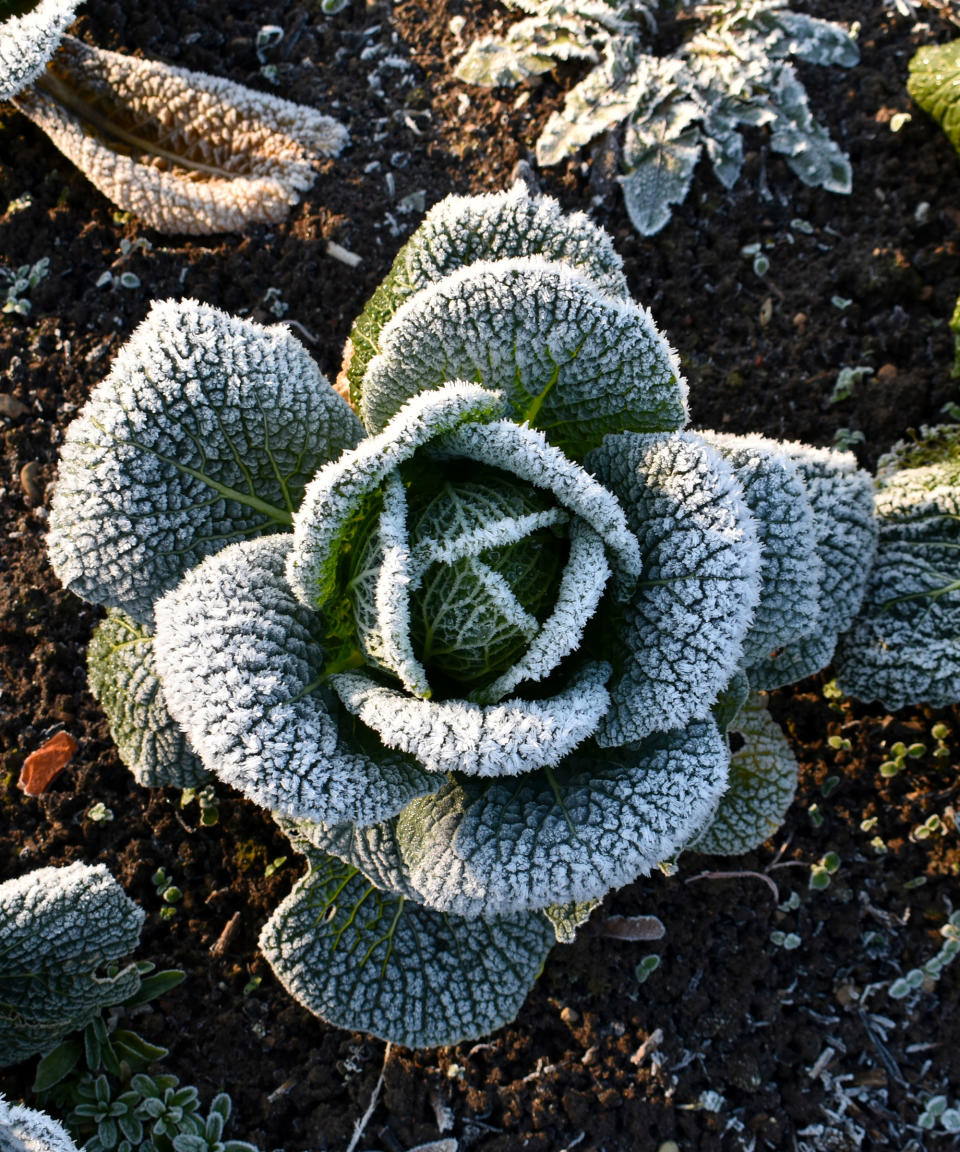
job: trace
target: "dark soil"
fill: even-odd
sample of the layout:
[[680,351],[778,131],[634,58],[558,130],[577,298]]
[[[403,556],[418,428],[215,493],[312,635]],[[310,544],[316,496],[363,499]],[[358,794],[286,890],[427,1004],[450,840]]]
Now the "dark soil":
[[[324,109],[348,123],[353,140],[283,225],[205,239],[159,236],[113,209],[12,106],[0,108],[0,207],[29,193],[30,204],[0,214],[0,261],[10,268],[50,257],[50,274],[31,292],[31,314],[0,318],[0,366],[5,403],[0,506],[0,737],[3,880],[44,864],[103,860],[148,914],[139,956],[187,971],[186,983],[136,1019],[135,1028],[172,1051],[163,1066],[209,1097],[226,1088],[236,1107],[228,1134],[286,1152],[340,1152],[365,1109],[384,1062],[384,1043],[328,1028],[285,995],[256,951],[258,929],[303,868],[265,814],[218,785],[220,824],[200,828],[196,805],[181,810],[178,791],[139,789],[115,756],[104,719],[85,687],[84,651],[99,612],[60,590],[44,557],[44,503],[63,430],[153,299],[187,295],[267,322],[272,287],[325,372],[333,377],[349,326],[421,214],[405,197],[421,191],[427,207],[448,193],[503,188],[577,73],[518,90],[469,91],[451,77],[454,64],[476,34],[511,18],[491,0],[376,0],[328,18],[303,0],[97,0],[77,20],[76,35],[99,45],[214,73]],[[947,915],[960,900],[956,814],[960,789],[960,712],[885,711],[824,696],[829,673],[772,698],[801,762],[800,792],[784,826],[768,845],[740,860],[683,857],[676,875],[651,877],[611,896],[573,945],[557,947],[516,1022],[483,1042],[427,1052],[390,1049],[382,1093],[359,1147],[396,1152],[446,1135],[479,1152],[529,1150],[751,1150],[947,1149],[954,1138],[916,1127],[925,1100],[941,1092],[960,1105],[959,964],[903,1000],[888,996],[890,981],[936,954]],[[803,187],[756,131],[742,182],[730,194],[701,166],[688,199],[662,234],[646,240],[632,232],[615,183],[615,141],[536,177],[569,210],[586,208],[616,238],[635,298],[647,304],[683,357],[696,424],[830,445],[841,427],[864,435],[854,448],[866,466],[909,428],[940,421],[942,405],[957,399],[948,320],[960,291],[960,158],[906,94],[907,62],[917,45],[958,35],[945,3],[917,4],[921,25],[875,0],[795,0],[793,8],[862,25],[859,68],[802,68],[816,113],[852,158],[855,190],[846,198]],[[80,751],[44,797],[28,798],[15,787],[23,758],[61,727],[78,739]],[[663,941],[633,944],[604,936],[606,915],[655,913],[667,927]],[[263,24],[282,26],[274,87],[260,74],[254,37]],[[165,922],[150,876],[162,865],[186,894],[176,917]],[[896,740],[928,749],[891,780],[877,770]],[[838,370],[863,364],[875,369],[843,402],[829,402]],[[832,850],[841,864],[825,891],[809,890],[810,866]],[[0,1076],[3,1092],[27,1100],[34,1061]],[[140,287],[95,286],[103,271],[136,273]],[[760,278],[740,249],[762,243],[771,268]],[[355,269],[326,254],[329,240],[363,257]],[[935,722],[947,724],[949,756],[933,757]],[[210,951],[236,912],[240,928],[217,956]],[[636,965],[653,951],[662,962],[641,985]],[[924,839],[915,829],[936,813],[944,830]],[[115,813],[108,823],[88,817],[98,800]],[[122,254],[121,241],[143,237],[153,246]],[[798,948],[777,946],[773,932],[799,936]],[[267,880],[264,868],[279,856],[290,859]]]

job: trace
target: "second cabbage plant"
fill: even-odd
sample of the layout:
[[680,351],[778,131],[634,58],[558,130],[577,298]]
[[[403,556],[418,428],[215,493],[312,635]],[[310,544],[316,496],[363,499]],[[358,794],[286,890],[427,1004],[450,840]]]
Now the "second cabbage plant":
[[[306,1006],[331,1022],[415,1047],[485,1034],[514,1017],[556,938],[567,939],[600,898],[688,848],[742,852],[773,832],[790,798],[795,765],[758,692],[823,668],[858,609],[875,542],[871,479],[844,453],[687,429],[687,392],[676,356],[646,310],[632,301],[610,239],[590,221],[517,189],[502,194],[447,199],[430,212],[355,325],[336,391],[285,326],[264,327],[192,301],[156,303],[66,435],[51,513],[49,553],[64,584],[110,610],[91,649],[91,677],[127,760],[152,784],[214,773],[273,814],[309,860],[309,871],[265,926],[260,943],[281,981]],[[729,731],[740,733],[732,773]]]

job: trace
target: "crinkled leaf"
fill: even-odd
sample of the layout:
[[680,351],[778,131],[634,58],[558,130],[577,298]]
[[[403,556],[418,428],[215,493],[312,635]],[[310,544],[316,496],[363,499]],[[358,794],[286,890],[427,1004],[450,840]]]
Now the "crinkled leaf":
[[122,1002],[136,991],[141,979],[136,966],[131,964],[109,977],[101,971],[108,964],[128,956],[138,945],[144,914],[126,895],[104,866],[75,863],[65,867],[46,867],[0,884],[0,1067],[52,1049],[66,1034],[81,1029],[107,1007]]
[[301,605],[286,585],[284,571],[292,538],[282,535],[230,546],[196,568],[157,605],[156,658],[171,714],[180,722],[205,766],[259,805],[292,817],[319,821],[373,823],[392,815],[413,798],[435,789],[437,781],[405,756],[387,751],[371,734],[363,732],[345,716],[326,686],[322,617]]
[[432,701],[415,699],[400,690],[379,684],[365,673],[342,673],[332,677],[332,684],[346,708],[377,733],[385,745],[413,756],[433,772],[457,772],[477,777],[514,776],[556,764],[595,732],[610,702],[604,685],[610,674],[609,666],[595,663],[583,669],[562,692],[540,700],[512,699],[484,707],[464,700]]
[[453,379],[473,380],[503,393],[511,417],[542,429],[552,443],[576,459],[598,444],[606,433],[619,430],[658,431],[682,427],[686,420],[685,393],[677,359],[644,308],[605,296],[591,281],[565,266],[533,257],[474,264],[423,290],[403,305],[380,335],[380,353],[368,364],[361,400],[361,416],[367,428],[383,429],[409,398]]
[[588,458],[587,465],[620,500],[641,545],[644,570],[632,597],[611,623],[609,641],[616,674],[610,686],[612,704],[596,739],[604,745],[614,745],[643,738],[652,731],[667,731],[708,715],[714,700],[735,673],[759,593],[760,550],[755,527],[732,468],[701,438],[688,432],[662,436],[612,435]]
[[776,151],[784,154],[788,164],[805,184],[823,187],[829,191],[849,195],[852,185],[852,169],[849,159],[812,115],[804,89],[791,65],[783,64],[779,68],[769,97],[777,113],[770,139],[771,147]]
[[150,625],[156,597],[176,585],[187,570],[228,543],[289,525],[308,480],[319,466],[358,442],[363,430],[347,405],[330,387],[300,343],[282,325],[266,328],[193,301],[157,303],[118,355],[108,375],[66,432],[52,504],[47,544],[52,563],[63,583],[85,599],[121,608],[140,623]]
[[708,720],[609,751],[586,748],[571,755],[551,774],[539,772],[508,779],[451,781],[437,795],[412,802],[398,817],[396,837],[411,883],[427,906],[465,916],[491,916],[595,898],[642,875],[679,850],[702,827],[726,786],[729,753],[715,725]]
[[0,20],[0,100],[10,100],[40,75],[58,47],[67,26],[71,23],[82,0],[40,0],[29,11]]
[[558,943],[573,943],[576,938],[577,930],[590,919],[591,914],[601,903],[600,899],[595,898],[585,901],[551,905],[544,909],[543,913],[553,928]]
[[147,225],[169,233],[204,234],[281,221],[314,181],[316,157],[337,155],[349,138],[342,124],[314,109],[213,76],[98,48],[67,36],[49,67],[16,102],[103,194],[123,209],[136,212]]
[[641,235],[649,236],[659,232],[670,220],[673,205],[681,203],[686,197],[702,147],[700,130],[697,123],[701,118],[701,110],[694,101],[677,99],[660,102],[654,112],[629,122],[624,141],[623,158],[624,174],[619,177],[628,214],[634,226]]
[[148,787],[197,787],[210,777],[190,748],[183,730],[170,716],[155,665],[152,633],[121,611],[113,608],[96,629],[87,650],[88,685],[106,714],[119,756],[141,785]]
[[320,608],[330,601],[336,592],[337,566],[355,517],[361,512],[365,501],[377,492],[390,473],[422,447],[465,422],[493,418],[503,410],[500,395],[475,384],[454,380],[434,392],[425,392],[412,396],[383,433],[367,439],[318,472],[306,489],[304,500],[294,520],[294,537],[288,570],[290,585],[303,603]]
[[739,668],[728,684],[719,694],[710,711],[720,731],[725,734],[734,726],[741,709],[750,695],[750,686],[746,674]]
[[814,631],[819,611],[818,598],[823,569],[816,548],[816,535],[813,509],[797,467],[776,442],[757,436],[731,436],[705,432],[704,437],[730,463],[743,490],[744,501],[754,517],[761,549],[760,600],[744,641],[743,664],[747,667],[767,657],[773,650]]
[[669,93],[679,62],[658,60],[649,56],[636,57],[630,39],[618,37],[606,44],[601,63],[567,93],[562,109],[551,114],[536,144],[537,162],[544,167],[558,163],[628,117],[648,92],[655,89],[661,99]]
[[830,21],[812,17],[806,14],[780,9],[779,4],[775,4],[772,11],[761,14],[757,22],[762,29],[770,31],[765,41],[766,52],[775,57],[793,56],[810,64],[852,66],[858,63],[860,56],[856,42],[844,28]]
[[13,1104],[0,1095],[0,1152],[78,1152],[77,1147],[64,1127],[45,1113],[22,1105]]
[[944,44],[921,47],[910,60],[907,87],[910,94],[917,102],[940,126],[956,150],[960,153],[960,38]]
[[481,1037],[513,1019],[540,972],[553,941],[553,934],[543,916],[515,915],[489,920],[466,920],[426,909],[413,902],[381,893],[350,866],[311,851],[309,872],[274,913],[261,932],[260,947],[284,987],[306,1008],[337,1027],[368,1033],[408,1047],[433,1047]]
[[593,280],[604,293],[623,298],[628,294],[620,256],[616,253],[610,236],[582,213],[564,214],[556,200],[546,197],[530,198],[524,184],[518,181],[509,191],[462,197],[447,197],[433,207],[395,259],[389,273],[353,326],[344,367],[353,404],[359,408],[363,376],[368,362],[378,349],[380,331],[404,301],[422,288],[471,263],[536,255],[566,264]]
[[536,18],[521,21],[512,27],[505,38],[486,37],[474,42],[456,67],[454,74],[458,80],[483,86],[511,86],[548,71],[564,60],[583,60],[596,63],[598,56],[590,45],[582,41],[582,23],[574,19],[555,20]]
[[739,734],[744,743],[731,755],[729,785],[707,827],[691,846],[697,852],[722,855],[740,855],[756,848],[774,834],[782,824],[796,789],[798,769],[791,747],[779,726],[767,710],[765,698],[755,692],[743,706],[730,731]]
[[861,603],[876,547],[877,527],[873,507],[873,485],[869,474],[858,467],[852,454],[787,442],[780,447],[796,465],[813,509],[817,553],[823,566],[818,602],[819,612],[811,633],[787,644],[747,669],[752,687],[770,690],[810,676],[829,664],[839,633],[848,629]]
[[895,456],[886,460],[883,479],[875,498],[879,527],[879,545],[862,606],[849,632],[839,641],[836,658],[838,681],[844,692],[866,700],[878,699],[889,709],[924,703],[938,708],[960,701],[960,430],[955,426],[927,430],[917,444],[900,446]]

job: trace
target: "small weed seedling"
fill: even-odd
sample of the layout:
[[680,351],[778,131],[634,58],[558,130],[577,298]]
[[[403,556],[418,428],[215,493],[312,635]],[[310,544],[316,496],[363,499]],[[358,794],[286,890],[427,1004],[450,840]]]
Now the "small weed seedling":
[[160,913],[161,919],[172,920],[177,914],[176,904],[183,898],[182,890],[172,883],[164,868],[160,867],[153,875],[152,882],[163,903]]
[[0,310],[4,313],[11,313],[23,316],[29,315],[32,305],[26,295],[49,274],[49,257],[44,257],[32,265],[23,265],[13,271],[0,267],[0,276],[8,282],[6,297]]

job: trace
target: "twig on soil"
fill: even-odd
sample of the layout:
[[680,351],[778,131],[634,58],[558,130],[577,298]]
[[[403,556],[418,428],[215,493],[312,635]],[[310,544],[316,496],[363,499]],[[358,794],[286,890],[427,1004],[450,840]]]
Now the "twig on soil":
[[356,1122],[351,1140],[344,1152],[354,1152],[362,1137],[363,1133],[375,1110],[384,1081],[386,1067],[393,1046],[389,1041],[385,1047],[383,1063],[379,1077],[373,1089],[367,1109],[361,1118]]
[[684,883],[688,884],[698,880],[707,879],[756,878],[766,884],[772,892],[775,902],[779,903],[779,891],[773,880],[769,876],[753,871],[746,870],[742,871],[706,871],[686,879]]

